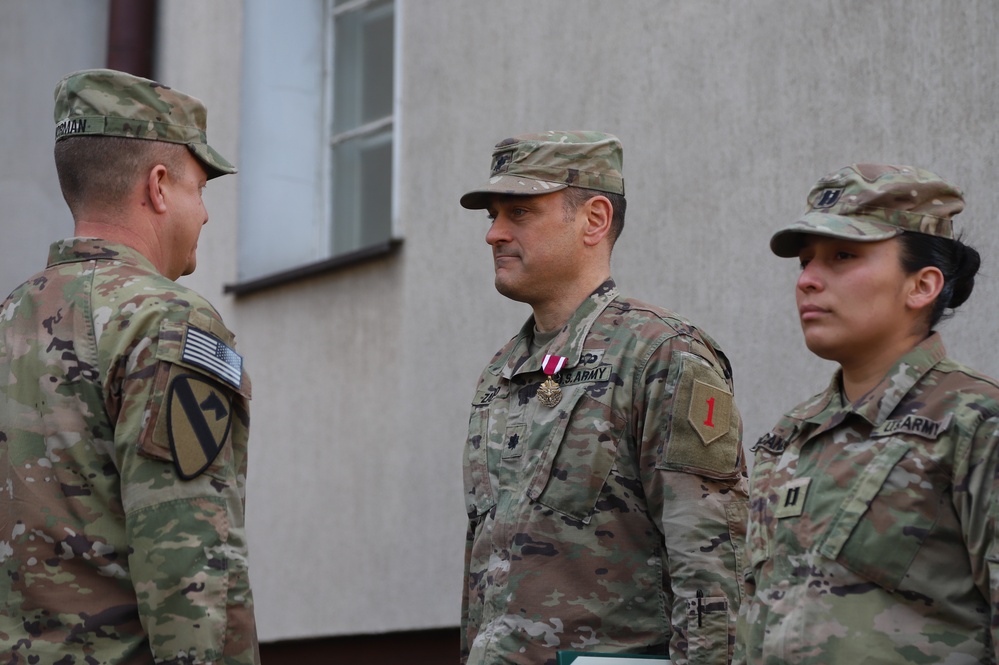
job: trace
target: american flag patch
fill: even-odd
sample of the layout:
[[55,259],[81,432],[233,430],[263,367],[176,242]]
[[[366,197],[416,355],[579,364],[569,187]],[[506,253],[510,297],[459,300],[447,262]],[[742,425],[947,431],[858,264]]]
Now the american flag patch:
[[190,327],[187,333],[182,355],[182,360],[207,370],[237,388],[240,388],[242,373],[242,357],[231,348],[219,339],[196,328]]

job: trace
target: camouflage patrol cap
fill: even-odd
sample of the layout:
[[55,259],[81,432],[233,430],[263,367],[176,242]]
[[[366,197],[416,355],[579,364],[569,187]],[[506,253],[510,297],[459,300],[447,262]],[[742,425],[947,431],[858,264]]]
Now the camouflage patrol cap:
[[620,141],[613,135],[591,131],[548,131],[540,133],[527,134],[505,139],[496,145],[492,154],[491,177],[485,186],[468,192],[461,197],[460,204],[467,209],[482,209],[487,207],[491,196],[495,194],[527,196],[545,194],[573,186],[624,195],[624,182],[622,173],[623,151]]
[[71,136],[113,136],[162,141],[186,145],[205,168],[209,179],[237,172],[234,166],[208,145],[206,135],[207,110],[200,100],[151,80],[118,71],[105,69],[92,69],[70,73],[56,85],[54,114],[56,141]]
[[953,217],[964,209],[963,192],[931,172],[914,167],[871,164],[855,164],[823,177],[808,194],[808,210],[800,219],[772,236],[769,247],[780,257],[797,257],[802,241],[802,234],[811,234],[867,242],[885,240],[905,232],[914,232],[953,239]]

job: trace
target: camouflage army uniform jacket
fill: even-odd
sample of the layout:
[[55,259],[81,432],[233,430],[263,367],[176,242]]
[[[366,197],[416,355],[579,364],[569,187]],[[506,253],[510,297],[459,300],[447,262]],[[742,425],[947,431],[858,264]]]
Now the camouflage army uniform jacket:
[[843,404],[838,372],[828,389],[785,415],[776,428],[755,444],[748,543],[751,567],[747,575],[747,602],[743,605],[740,632],[745,631],[746,660],[751,663],[995,663],[999,614],[999,551],[996,541],[996,473],[999,460],[999,389],[996,382],[950,360],[937,333],[899,360],[878,386],[854,404]]
[[[251,594],[248,582],[243,510],[250,383],[232,349],[233,337],[212,307],[194,292],[158,274],[150,262],[130,248],[93,239],[74,238],[53,244],[47,268],[14,291],[0,309],[0,635],[5,664],[41,663],[65,665],[165,663],[242,665],[259,662]],[[214,363],[195,353],[193,343],[206,340],[222,362]]]
[[[547,347],[532,355],[533,317],[481,375],[472,407],[464,463],[468,523],[463,598],[461,662],[469,665],[554,664],[558,650],[669,654],[675,663],[727,663],[734,643],[748,492],[741,446],[741,419],[733,401],[730,365],[709,337],[671,312],[619,297],[613,280],[606,281],[581,306]],[[537,397],[546,353],[567,358],[556,378],[563,396],[555,407],[544,406]]]

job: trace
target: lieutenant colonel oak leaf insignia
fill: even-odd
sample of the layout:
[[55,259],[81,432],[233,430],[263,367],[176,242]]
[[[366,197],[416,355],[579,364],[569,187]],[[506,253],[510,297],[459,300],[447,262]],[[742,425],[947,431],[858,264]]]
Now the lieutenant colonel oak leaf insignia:
[[703,445],[707,446],[730,432],[733,395],[726,391],[698,380],[694,380],[692,390],[691,401],[688,416],[688,422],[699,436]]
[[228,392],[215,382],[192,373],[182,373],[173,377],[168,389],[167,400],[167,431],[174,462],[179,476],[185,480],[194,479],[206,470],[218,456],[227,440],[232,419],[232,403]]
[[495,155],[492,161],[491,168],[491,175],[494,176],[504,171],[508,171],[508,165],[511,160],[513,153],[512,149]]

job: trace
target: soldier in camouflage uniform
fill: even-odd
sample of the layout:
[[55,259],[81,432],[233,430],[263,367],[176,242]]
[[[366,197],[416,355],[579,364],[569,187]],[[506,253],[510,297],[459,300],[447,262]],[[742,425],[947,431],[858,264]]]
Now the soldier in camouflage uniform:
[[673,312],[620,296],[610,273],[610,251],[623,226],[625,206],[621,143],[613,136],[595,132],[547,132],[506,139],[495,146],[490,183],[461,197],[463,207],[488,210],[491,225],[485,239],[492,247],[497,291],[532,306],[533,315],[483,372],[473,400],[464,463],[468,524],[463,597],[461,663],[469,665],[523,664],[554,665],[559,651],[669,655],[675,663],[727,663],[734,645],[747,507],[747,482],[741,445],[741,420],[733,399],[732,375],[728,361],[712,338]]
[[5,664],[253,664],[259,659],[248,572],[243,510],[251,387],[231,334],[209,302],[173,280],[194,270],[197,237],[208,217],[200,196],[207,180],[236,170],[206,143],[206,110],[199,100],[151,81],[111,70],[87,70],[64,77],[55,90],[56,162],[64,196],[74,216],[76,236],[51,245],[47,267],[15,290],[0,307],[0,640]]
[[841,364],[827,389],[786,413],[774,429],[755,444],[748,543],[747,597],[740,620],[746,651],[737,658],[752,663],[996,663],[999,631],[999,547],[996,538],[996,477],[999,460],[999,384],[948,358],[935,325],[970,295],[979,263],[978,252],[954,238],[952,218],[963,209],[962,192],[932,173],[914,167],[861,164],[844,168],[820,180],[808,196],[808,210],[800,220],[774,234],[770,247],[780,257],[800,257],[802,268],[795,294],[806,344],[813,353]]

